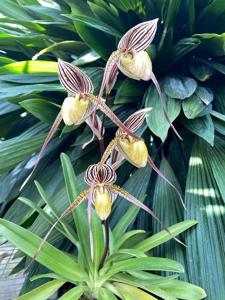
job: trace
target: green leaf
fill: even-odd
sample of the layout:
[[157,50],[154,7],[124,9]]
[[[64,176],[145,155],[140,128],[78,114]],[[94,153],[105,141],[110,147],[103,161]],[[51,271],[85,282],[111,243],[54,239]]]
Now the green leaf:
[[184,121],[182,121],[183,125],[190,131],[196,135],[200,137],[206,141],[211,145],[214,145],[214,125],[212,121],[212,119],[210,115],[207,115],[193,120],[189,120],[187,119]]
[[46,300],[56,292],[65,282],[64,280],[60,279],[56,279],[42,285],[39,287],[23,295],[16,298],[16,300],[31,300],[29,299],[36,300]]
[[59,112],[59,107],[55,104],[51,102],[41,98],[36,98],[32,99],[32,98],[20,102],[19,104],[29,112],[32,114],[41,121],[46,122],[44,123],[52,124],[54,121]]
[[112,35],[116,37],[121,37],[121,33],[115,29],[111,26],[95,18],[89,17],[88,16],[68,15],[68,17],[75,21],[79,21],[79,22],[83,23],[89,27],[93,28],[104,33]]
[[[187,244],[192,246],[186,249],[187,269],[189,278],[196,284],[198,284],[205,289],[209,299],[223,299],[225,292],[225,287],[223,283],[225,280],[225,275],[224,268],[221,262],[224,256],[225,239],[224,220],[224,202],[219,191],[210,165],[211,157],[211,146],[201,139],[196,139],[193,148],[190,160],[185,195],[185,201],[187,208],[185,212],[185,219],[195,218],[199,223],[196,229],[187,235],[186,240]],[[204,242],[199,243],[200,240]]]
[[197,48],[201,42],[198,39],[194,38],[183,38],[185,39],[181,39],[178,43],[173,46],[171,55],[172,61],[169,63],[173,64],[175,63],[182,58],[187,54]]
[[115,50],[115,46],[111,39],[105,34],[101,31],[89,26],[83,22],[76,20],[74,22],[77,32],[81,38],[88,46],[102,57],[102,58],[107,59],[111,53],[111,52]]
[[75,287],[71,289],[62,296],[59,298],[57,299],[60,300],[79,300],[80,298],[83,294],[86,288],[83,286],[79,286]]
[[29,15],[24,8],[22,8],[19,4],[12,0],[5,0],[4,5],[1,5],[0,10],[0,11],[3,15],[17,19],[26,20],[33,20],[32,16]]
[[120,104],[133,102],[137,102],[140,97],[142,97],[144,93],[143,84],[142,82],[135,81],[128,78],[126,78],[119,87],[115,96],[114,104]]
[[152,271],[166,271],[182,273],[184,270],[182,266],[177,262],[176,261],[164,258],[148,257],[144,257],[146,258],[133,258],[119,262],[113,264],[108,272],[104,274],[105,270],[104,266],[101,270],[101,272],[100,277],[102,277],[104,281],[108,279],[117,273],[125,271],[145,270]]
[[130,285],[125,284],[121,283],[114,283],[114,285],[119,291],[121,293],[125,300],[133,300],[140,299],[153,300],[157,300],[157,299],[149,294],[148,294],[140,289],[137,288]]
[[[83,258],[85,263],[89,265],[91,264],[90,246],[89,235],[89,228],[88,224],[87,211],[86,207],[84,203],[81,203],[72,213],[77,231],[78,238],[81,248],[81,254]],[[78,182],[77,178],[74,172],[73,167],[69,158],[65,153],[62,153],[60,157],[61,158],[61,162],[66,185],[67,194],[69,201],[70,204],[77,198],[80,193]]]
[[105,288],[100,288],[98,298],[100,300],[117,300],[117,299],[110,290],[109,290]]
[[194,94],[189,98],[182,101],[182,106],[184,114],[188,119],[193,119],[209,114],[211,109],[212,109],[211,105],[206,106],[198,95]]
[[25,138],[22,140],[17,140],[17,138],[13,138],[0,143],[0,161],[2,162],[0,166],[0,173],[3,173],[11,169],[17,165],[18,163],[22,161],[28,157],[34,152],[40,149],[41,146],[46,136],[42,134],[43,135],[32,136],[34,137]]
[[190,97],[195,91],[197,87],[197,82],[193,79],[189,77],[181,76],[169,76],[171,77],[166,77],[163,81],[163,90],[166,94],[168,96],[172,98],[184,100],[183,99]]
[[211,76],[216,72],[211,67],[200,61],[193,61],[195,62],[190,65],[190,70],[193,75],[199,80],[204,82],[211,78]]
[[198,50],[205,54],[203,55],[222,56],[225,54],[225,33],[221,34],[211,33],[205,33],[201,34],[196,34],[192,36],[195,38],[197,38],[202,42]]
[[163,282],[160,286],[160,288],[170,295],[180,299],[192,300],[196,300],[205,299],[206,295],[205,291],[201,288],[193,284],[188,283],[183,281],[177,280],[172,280]]
[[[136,245],[134,248],[144,252],[146,252],[168,241],[172,239],[172,236],[171,236],[166,232],[164,230],[160,232],[155,234]],[[176,236],[193,226],[197,224],[198,222],[194,220],[187,220],[176,224],[169,227],[168,228],[172,235]]]
[[[36,260],[40,263],[54,272],[60,275],[68,280],[72,282],[77,281],[83,281],[86,275],[83,269],[72,259],[61,251],[46,242],[43,247]],[[0,219],[0,233],[5,237],[19,249],[29,256],[33,257],[37,250],[42,240],[42,239],[32,233],[28,230],[21,227],[13,223],[6,220]]]
[[[121,236],[134,221],[140,209],[137,205],[131,205],[125,200],[118,197],[114,205],[113,212],[111,220],[112,220],[112,226],[113,230],[112,231],[115,241],[120,240]],[[127,181],[122,187],[131,194],[136,197],[141,201],[144,201],[144,195],[147,189],[148,183],[151,173],[151,169],[147,166],[148,167],[137,170]],[[143,177],[146,179],[143,181]]]
[[[166,137],[167,137],[170,126],[169,122],[166,119],[163,112],[163,107],[156,89],[152,84],[147,91],[144,97],[145,103],[145,107],[148,108],[152,108],[151,112],[147,114],[146,119],[149,129],[163,141],[165,141]],[[172,122],[176,119],[180,112],[181,108],[181,104],[179,100],[173,99],[168,97],[164,94],[163,96],[166,110],[170,120]]]

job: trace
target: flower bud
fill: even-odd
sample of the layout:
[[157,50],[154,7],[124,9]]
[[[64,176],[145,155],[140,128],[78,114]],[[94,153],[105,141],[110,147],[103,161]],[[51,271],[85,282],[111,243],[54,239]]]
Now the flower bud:
[[152,63],[150,58],[147,52],[145,51],[141,51],[137,52],[135,51],[134,51],[126,53],[125,51],[121,56],[118,65],[118,67],[123,74],[130,78],[137,80],[143,80],[147,81],[150,80],[152,72]]
[[66,125],[73,125],[73,124],[77,125],[83,122],[84,120],[85,114],[87,113],[89,102],[87,99],[80,97],[80,95],[78,94],[74,97],[67,97],[64,101],[62,107],[62,117]]
[[112,203],[110,195],[106,188],[97,188],[96,193],[95,191],[94,203],[95,209],[97,214],[101,220],[106,220],[108,217],[111,211]]
[[129,136],[130,137],[120,137],[118,140],[118,145],[123,154],[128,161],[132,164],[139,168],[144,167],[146,166],[148,157],[148,151],[144,141],[142,140],[136,140],[133,138]]

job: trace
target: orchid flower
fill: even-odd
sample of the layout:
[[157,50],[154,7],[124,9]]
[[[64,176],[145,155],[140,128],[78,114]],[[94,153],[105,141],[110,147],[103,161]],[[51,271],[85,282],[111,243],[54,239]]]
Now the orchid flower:
[[132,28],[123,35],[118,44],[117,50],[112,53],[107,62],[99,95],[99,98],[101,98],[105,89],[106,89],[106,94],[109,94],[115,84],[118,72],[118,69],[125,75],[130,78],[136,80],[142,80],[147,81],[152,80],[159,94],[161,103],[163,107],[164,115],[166,119],[178,137],[182,139],[171,122],[165,109],[163,97],[159,84],[153,72],[152,67],[152,63],[150,58],[146,50],[153,40],[157,29],[157,25],[158,19],[152,20],[140,23]]
[[[90,188],[82,192],[72,203],[61,215],[48,231],[39,246],[30,264],[36,259],[44,244],[54,228],[55,228],[60,221],[70,213],[84,201],[88,198],[88,214],[91,214],[91,206],[94,205],[97,214],[101,220],[105,220],[109,217],[113,203],[118,195],[131,203],[141,208],[149,214],[159,222],[167,233],[172,236],[175,240],[184,245],[181,241],[174,237],[167,227],[163,225],[159,218],[155,214],[155,213],[144,204],[125,190],[122,188],[114,184],[116,180],[116,174],[114,170],[111,166],[107,164],[103,164],[100,170],[98,164],[94,164],[89,166],[86,172],[85,177],[85,181],[90,187]],[[89,224],[91,223],[89,217]]]
[[91,79],[82,71],[77,67],[69,63],[59,59],[58,66],[60,84],[68,91],[69,95],[63,102],[62,107],[51,128],[42,146],[32,171],[21,187],[21,190],[28,181],[36,169],[46,147],[56,131],[62,120],[63,120],[66,125],[78,125],[86,122],[93,132],[93,136],[90,142],[92,141],[95,135],[100,141],[103,137],[102,122],[98,116],[94,113],[97,107],[114,122],[121,129],[128,134],[133,135],[111,110],[105,103],[104,99],[101,99],[93,95],[94,89]]
[[[99,164],[100,170],[110,155],[111,157],[109,162],[115,170],[124,158],[128,161],[133,165],[139,168],[145,167],[148,163],[158,175],[166,181],[170,186],[174,188],[178,195],[183,206],[185,207],[182,197],[181,193],[165,175],[159,170],[150,156],[146,145],[143,139],[138,140],[127,134],[119,128],[116,133],[115,137],[110,143],[106,149],[103,155]],[[145,120],[146,114],[150,112],[152,108],[146,108],[138,111],[131,115],[124,123],[124,124],[131,132],[135,133],[141,126]]]

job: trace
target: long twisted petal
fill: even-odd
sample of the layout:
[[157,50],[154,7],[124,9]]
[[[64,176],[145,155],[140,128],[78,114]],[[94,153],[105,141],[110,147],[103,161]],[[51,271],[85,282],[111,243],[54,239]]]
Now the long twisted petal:
[[40,161],[44,151],[46,147],[50,141],[57,129],[62,120],[62,118],[61,111],[57,116],[46,138],[44,142],[38,155],[37,159],[33,168],[30,174],[26,179],[22,185],[20,189],[21,190],[22,190],[32,176],[38,165]]
[[118,186],[114,185],[110,187],[110,189],[130,202],[143,209],[144,210],[160,223],[163,229],[175,240],[181,244],[185,246],[181,241],[174,236],[164,224],[162,224],[161,220],[157,217],[155,213],[140,201],[136,198],[130,194],[125,190]]
[[24,272],[30,267],[34,260],[35,260],[42,249],[46,241],[53,230],[61,220],[71,212],[85,200],[90,192],[90,189],[83,191],[73,202],[61,215],[58,219],[52,226],[48,231],[42,240],[36,252],[31,261],[26,268]]

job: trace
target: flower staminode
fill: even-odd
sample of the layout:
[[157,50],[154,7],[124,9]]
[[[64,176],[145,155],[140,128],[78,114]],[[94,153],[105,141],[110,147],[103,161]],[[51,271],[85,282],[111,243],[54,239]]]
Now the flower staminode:
[[152,72],[152,63],[150,58],[147,52],[142,50],[143,51],[138,52],[134,50],[133,50],[129,52],[124,52],[121,56],[118,62],[118,67],[123,74],[130,78],[137,80],[142,80],[146,81],[150,80]]

